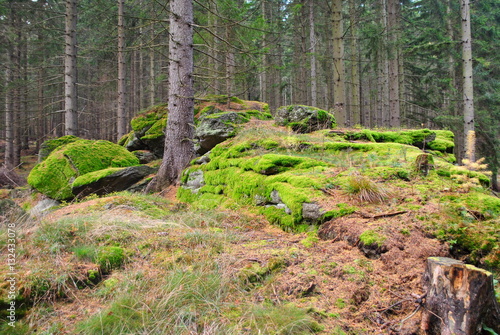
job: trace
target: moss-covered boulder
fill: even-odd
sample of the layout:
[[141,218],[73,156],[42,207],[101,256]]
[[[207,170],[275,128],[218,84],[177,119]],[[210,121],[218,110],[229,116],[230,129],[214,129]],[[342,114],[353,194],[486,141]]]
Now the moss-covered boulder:
[[336,126],[336,122],[333,113],[317,108],[309,106],[297,105],[291,105],[289,106],[284,106],[277,109],[275,117],[276,124],[283,126],[290,126],[295,132],[302,133],[307,133],[316,131],[322,129],[329,129]]
[[138,165],[139,161],[136,156],[131,153],[124,148],[108,141],[96,141],[80,139],[71,143],[61,146],[53,151],[45,160],[35,166],[30,173],[28,177],[28,182],[31,186],[52,199],[61,200],[72,199],[75,195],[72,191],[72,184],[76,178],[88,173],[112,167],[125,167]]
[[236,135],[242,124],[249,122],[253,118],[264,120],[268,120],[272,118],[270,114],[264,111],[266,107],[256,105],[263,110],[251,109],[243,109],[247,107],[243,100],[239,106],[240,109],[236,109],[236,103],[229,104],[229,108],[212,103],[205,104],[208,105],[200,110],[197,114],[196,130],[195,134],[199,144],[198,154],[204,154],[220,143]]
[[[267,104],[259,102],[242,100],[235,97],[228,97],[224,95],[212,95],[196,99],[195,111],[195,136],[198,143],[197,148],[198,153],[203,154],[219,143],[234,136],[244,123],[249,122],[252,118],[266,120],[272,118]],[[139,114],[131,121],[132,131],[121,139],[118,144],[124,146],[131,151],[151,151],[158,159],[163,156],[165,138],[164,133],[168,116],[167,105],[163,104],[151,108]]]
[[40,162],[46,159],[52,151],[66,144],[75,142],[76,141],[80,140],[82,139],[72,135],[67,135],[61,137],[44,141],[41,145],[40,148],[38,156],[38,162]]
[[154,106],[139,114],[131,120],[131,125],[132,131],[119,140],[118,144],[126,147],[129,151],[144,150],[152,152],[157,158],[162,157],[165,137],[164,131],[166,126],[168,111],[166,103],[160,105]]
[[72,184],[72,193],[81,197],[93,194],[101,195],[126,190],[133,186],[144,178],[151,174],[155,173],[158,170],[143,164],[138,166],[134,166],[122,168],[117,168],[113,167],[88,173],[76,178]]

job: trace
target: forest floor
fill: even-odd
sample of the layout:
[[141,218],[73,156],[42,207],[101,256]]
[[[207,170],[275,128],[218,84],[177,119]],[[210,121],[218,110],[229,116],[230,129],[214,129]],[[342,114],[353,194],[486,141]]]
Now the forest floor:
[[[155,288],[172,271],[192,271],[199,262],[213,262],[220,271],[219,275],[235,285],[206,318],[224,325],[226,331],[207,333],[257,334],[253,332],[293,334],[318,332],[328,334],[417,334],[420,314],[417,298],[423,294],[421,283],[426,257],[447,255],[448,247],[431,237],[414,213],[404,213],[390,217],[368,218],[367,213],[355,213],[337,220],[326,235],[335,236],[334,240],[322,240],[312,233],[288,233],[266,222],[263,218],[244,212],[193,212],[176,203],[169,192],[168,201],[157,206],[170,209],[166,219],[153,218],[133,204],[146,200],[122,195],[94,199],[64,206],[39,221],[24,224],[19,244],[23,255],[18,266],[24,289],[34,291],[35,303],[24,320],[32,331],[58,334],[99,333],[94,326],[81,326],[82,321],[100,313],[109,316],[111,303],[132,288],[125,280],[140,274]],[[96,285],[72,285],[67,278],[84,278],[95,265],[84,257],[75,257],[75,247],[104,244],[124,246],[128,253],[124,265],[103,276]],[[310,325],[295,328],[277,320],[251,322],[257,317],[247,315],[247,311],[259,307],[269,309],[290,306],[306,312],[300,318],[321,324],[320,328]],[[367,226],[376,230],[382,227],[389,240],[382,255],[368,259],[357,244],[360,230]],[[154,293],[155,299],[141,291],[137,296],[144,300],[163,299]],[[186,334],[205,333],[187,328],[173,333]],[[427,214],[440,210],[428,205]],[[110,290],[108,283],[118,281]],[[45,282],[45,287],[40,288],[40,281]],[[160,200],[146,199],[152,203]]]
[[[270,223],[252,207],[203,210],[178,201],[176,187],[156,195],[122,192],[102,197],[93,196],[60,205],[45,217],[5,217],[16,225],[16,258],[18,318],[15,329],[2,322],[6,316],[0,312],[0,334],[314,334],[420,334],[422,279],[427,258],[433,256],[451,256],[480,263],[485,249],[498,241],[498,219],[489,212],[500,207],[496,198],[489,209],[473,201],[460,201],[466,194],[449,178],[413,175],[411,180],[381,178],[377,180],[392,195],[383,202],[366,203],[340,186],[328,188],[320,199],[313,199],[326,208],[336,208],[337,204],[356,209],[349,214],[324,223],[316,230],[299,233],[287,232]],[[42,199],[41,195],[25,189],[20,191],[0,190],[0,199],[9,198],[28,211]],[[36,156],[25,156],[17,172],[25,177],[36,162]],[[9,284],[5,281],[0,284],[1,309],[5,310]],[[10,252],[6,238],[1,238],[1,259],[7,259]],[[333,166],[326,172],[334,175],[343,172],[349,167]],[[0,277],[7,278],[9,271],[8,266],[1,266]],[[470,258],[470,241],[474,242],[476,258]],[[1,225],[0,236],[7,236],[6,225]]]

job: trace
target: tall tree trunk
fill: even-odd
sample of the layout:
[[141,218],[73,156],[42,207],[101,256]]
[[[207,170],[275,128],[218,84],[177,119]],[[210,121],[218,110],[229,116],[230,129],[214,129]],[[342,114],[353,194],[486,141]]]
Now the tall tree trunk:
[[148,186],[148,191],[159,191],[172,184],[176,184],[183,169],[188,165],[194,154],[193,138],[194,106],[193,75],[193,9],[192,0],[170,0],[170,31],[169,54],[170,63],[169,70],[169,99],[168,103],[169,115],[166,130],[164,157],[157,175]]
[[[225,45],[225,94],[231,97],[234,93],[234,86],[235,64],[235,56],[231,46],[229,45]],[[226,41],[230,43],[233,39],[233,31],[234,27],[233,27],[228,24],[225,28],[225,37]]]
[[22,45],[23,41],[22,32],[22,21],[17,12],[14,16],[13,26],[15,39],[13,45],[12,61],[13,79],[14,84],[13,91],[12,109],[13,115],[13,153],[12,160],[14,167],[20,165],[21,147],[21,108],[22,90],[23,90],[21,82],[22,76]]
[[40,146],[43,141],[45,133],[44,110],[44,95],[43,80],[45,77],[45,70],[43,66],[38,69],[37,87],[38,85],[37,100],[37,115],[36,119],[37,121],[35,126],[36,128],[35,139],[36,137],[35,145],[36,143],[36,150],[38,153]]
[[309,0],[309,10],[310,38],[310,69],[311,91],[311,106],[318,106],[317,99],[317,80],[316,57],[316,52],[317,52],[315,31],[314,8],[314,0]]
[[349,0],[350,31],[351,67],[351,103],[349,112],[351,116],[351,125],[361,124],[361,110],[360,87],[359,64],[359,49],[357,33],[358,16],[356,10],[356,5],[355,0]]
[[151,37],[149,49],[149,71],[150,75],[149,80],[149,105],[154,107],[155,103],[155,95],[156,91],[155,86],[155,55],[154,48],[155,34],[154,23],[151,24],[151,29],[150,33]]
[[399,87],[400,83],[399,78],[399,56],[400,56],[398,43],[398,34],[399,30],[398,17],[398,12],[399,0],[388,0],[388,18],[387,22],[388,40],[389,45],[388,52],[389,85],[389,126],[393,128],[399,128],[401,124],[400,119],[400,106]]
[[[467,138],[469,132],[474,130],[474,108],[473,85],[472,56],[471,33],[470,10],[470,0],[461,0],[462,31],[462,51],[463,73],[463,100],[464,134],[464,138]],[[474,154],[470,157],[468,157],[471,161],[475,160]]]
[[66,0],[65,37],[65,55],[64,59],[65,67],[65,77],[64,81],[65,85],[65,135],[77,135],[77,104],[76,81],[77,72],[76,67],[76,59],[77,55],[76,42],[77,3],[77,0]]
[[117,113],[117,139],[119,139],[126,134],[126,104],[125,61],[125,56],[124,52],[125,44],[124,13],[124,0],[119,0],[118,3],[118,90]]
[[344,125],[346,122],[345,95],[345,74],[343,57],[344,57],[343,23],[342,12],[342,0],[332,0],[332,12],[333,34],[333,38],[334,76],[333,74],[334,82],[334,107],[338,125]]
[[[10,61],[7,65],[5,71],[5,83],[6,87],[5,94],[5,126],[6,144],[4,164],[5,164],[6,168],[10,170],[14,168],[15,164],[14,163],[14,113],[12,107],[12,91],[8,87],[13,81],[12,71],[10,67],[12,63],[12,55],[9,56]],[[12,54],[12,50],[8,53]]]

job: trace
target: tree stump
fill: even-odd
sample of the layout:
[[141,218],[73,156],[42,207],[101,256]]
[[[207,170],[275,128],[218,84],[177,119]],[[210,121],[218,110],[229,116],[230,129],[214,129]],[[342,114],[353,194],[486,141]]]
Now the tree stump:
[[422,316],[421,327],[425,334],[458,335],[492,334],[484,330],[488,328],[500,333],[500,307],[496,301],[492,273],[453,259],[441,257],[429,257],[427,261],[427,265],[423,280],[427,292]]

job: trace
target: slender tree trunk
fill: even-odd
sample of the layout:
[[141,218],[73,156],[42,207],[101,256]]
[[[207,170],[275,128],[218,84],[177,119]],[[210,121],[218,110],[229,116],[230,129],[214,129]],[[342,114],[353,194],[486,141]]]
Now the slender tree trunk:
[[126,87],[125,82],[126,78],[125,69],[125,56],[124,52],[125,44],[124,13],[124,0],[119,0],[118,3],[118,90],[117,113],[117,139],[119,139],[126,134]]
[[155,103],[155,95],[156,91],[155,84],[155,54],[153,44],[154,46],[155,36],[155,32],[154,25],[152,22],[150,30],[151,29],[150,33],[151,35],[151,44],[149,48],[149,71],[150,75],[149,86],[149,105],[154,107]]
[[65,55],[64,59],[65,67],[65,108],[65,135],[77,135],[77,104],[76,81],[77,72],[76,69],[76,59],[77,55],[76,44],[76,33],[77,11],[77,0],[66,0],[66,17],[65,21],[66,25],[65,30]]
[[351,58],[350,56],[351,64],[351,106],[350,104],[351,125],[361,124],[361,110],[360,87],[359,64],[359,47],[357,33],[357,27],[358,21],[356,9],[356,5],[355,0],[349,0],[349,14],[351,22],[350,23],[350,38]]
[[188,165],[194,154],[193,138],[194,102],[193,79],[193,9],[192,0],[170,0],[170,31],[169,54],[170,63],[169,70],[169,100],[168,104],[169,114],[166,131],[164,157],[157,175],[148,187],[148,191],[159,191],[172,184],[176,184],[183,169]]
[[388,23],[387,27],[388,33],[388,41],[389,45],[388,52],[389,86],[389,126],[393,128],[399,128],[401,124],[400,119],[400,108],[399,85],[400,85],[399,78],[399,57],[398,34],[399,29],[398,20],[398,12],[399,0],[388,0]]
[[[7,65],[5,71],[5,83],[6,87],[5,94],[5,126],[6,144],[4,164],[5,164],[6,168],[10,170],[14,168],[15,164],[14,163],[14,114],[12,108],[12,92],[7,86],[12,83],[13,80],[12,71],[10,67],[12,63],[12,60]],[[12,59],[12,54],[10,55],[9,59]],[[8,52],[11,54],[12,51]]]
[[314,7],[314,0],[309,0],[309,8],[310,40],[310,69],[311,91],[311,106],[318,106],[317,97],[317,79],[316,58],[317,49],[316,45],[317,43],[316,41],[315,30]]
[[[226,45],[225,48],[225,88],[225,92],[230,98],[234,93],[234,85],[235,63],[235,57],[234,52],[229,45]],[[227,42],[232,41],[233,37],[232,31],[233,27],[227,25],[225,28],[225,38]]]
[[15,34],[15,40],[14,42],[12,63],[14,85],[13,90],[12,110],[13,114],[13,155],[12,157],[14,168],[20,164],[21,148],[21,112],[22,86],[21,82],[22,76],[22,45],[23,41],[22,32],[22,21],[18,14],[14,16],[13,26]]
[[332,12],[333,34],[333,39],[334,75],[333,74],[334,81],[334,107],[338,125],[344,125],[346,121],[345,94],[345,74],[343,57],[344,57],[343,23],[342,12],[342,0],[332,0]]
[[40,148],[41,143],[43,142],[45,132],[44,111],[44,97],[43,80],[45,77],[45,72],[43,67],[40,67],[38,71],[38,76],[37,80],[38,82],[37,105],[36,129],[36,135],[35,133],[36,141],[35,140],[36,148],[37,153]]
[[[470,0],[461,0],[462,31],[462,51],[463,73],[463,100],[464,134],[464,138],[467,138],[467,136],[470,131],[474,131],[474,108],[473,85],[472,54],[471,33],[470,10]],[[473,161],[474,161],[476,157],[467,157]],[[464,148],[466,147],[464,143]]]

